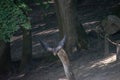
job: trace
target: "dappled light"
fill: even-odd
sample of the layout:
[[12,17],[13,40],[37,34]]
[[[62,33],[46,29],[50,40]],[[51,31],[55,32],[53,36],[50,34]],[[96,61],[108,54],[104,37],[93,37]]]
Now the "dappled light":
[[54,29],[50,30],[45,30],[34,35],[40,35],[51,34],[55,33],[59,31],[58,29]]
[[97,67],[95,66],[102,67],[107,66],[107,65],[116,61],[117,60],[116,55],[115,53],[110,56],[108,56],[108,57],[98,61],[99,62],[94,63],[91,67],[92,68]]
[[34,47],[40,46],[40,43],[38,43],[34,45],[32,46]]
[[24,72],[23,74],[18,75],[14,77],[11,77],[7,80],[16,80],[20,79],[25,76]]
[[18,40],[22,39],[22,35],[18,36],[13,36],[11,40],[12,41]]
[[83,26],[92,25],[98,23],[100,23],[100,21],[91,21],[93,22],[89,22],[83,23]]
[[40,24],[36,24],[34,28],[42,27],[46,25],[46,23],[42,23]]
[[57,80],[69,80],[65,78],[64,78],[60,78]]
[[92,21],[83,23],[83,25],[86,30],[86,32],[91,32],[89,31],[93,30],[97,31],[97,28],[100,23],[100,21],[99,21],[95,20],[97,21]]
[[[116,54],[115,53],[111,54],[109,55],[111,56],[107,56],[104,58],[105,57],[91,61],[93,60],[88,61],[90,62],[84,63],[83,64],[81,63],[81,66],[77,67],[79,66],[73,67],[74,69],[74,73],[83,80],[102,80],[100,79],[105,80],[106,80],[106,78],[109,78],[110,76],[114,77],[114,76],[119,76],[115,74],[117,73],[118,74],[119,74],[119,70],[120,62],[118,61],[116,61]],[[119,77],[116,78],[118,79],[114,79],[117,80],[119,80]],[[112,79],[111,80],[114,80],[112,77]],[[117,68],[118,71],[116,71]],[[78,78],[77,78],[78,80],[80,79]],[[81,61],[81,59],[79,60]],[[107,79],[108,80],[110,79]]]

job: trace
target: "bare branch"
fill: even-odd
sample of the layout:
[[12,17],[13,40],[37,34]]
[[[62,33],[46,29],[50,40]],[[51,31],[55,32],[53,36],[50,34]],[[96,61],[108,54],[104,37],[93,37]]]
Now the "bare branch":
[[116,45],[118,44],[114,42],[108,38],[107,39],[108,41],[114,45],[118,46]]

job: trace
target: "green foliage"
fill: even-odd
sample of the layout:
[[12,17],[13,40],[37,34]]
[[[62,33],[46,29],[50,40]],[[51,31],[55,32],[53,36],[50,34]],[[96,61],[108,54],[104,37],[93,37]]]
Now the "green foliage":
[[10,38],[13,34],[19,27],[20,26],[22,25],[23,27],[27,28],[27,29],[31,27],[29,21],[28,23],[28,18],[27,17],[20,8],[16,5],[14,3],[12,0],[1,0],[0,3],[0,40],[9,41]]
[[26,14],[30,11],[33,10],[27,6],[29,5],[27,5],[25,0],[14,0],[15,4]]

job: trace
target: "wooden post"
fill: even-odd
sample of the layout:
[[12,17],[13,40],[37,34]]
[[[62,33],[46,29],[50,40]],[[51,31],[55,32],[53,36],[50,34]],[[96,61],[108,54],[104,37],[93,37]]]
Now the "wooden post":
[[117,42],[116,49],[117,60],[120,60],[120,44],[118,43]]
[[120,42],[118,41],[117,43],[112,41],[108,38],[106,37],[107,40],[111,43],[116,46],[116,55],[118,61],[120,58]]
[[109,54],[109,41],[107,39],[107,35],[105,35],[105,39],[104,37],[105,41],[104,45],[105,43],[105,55]]

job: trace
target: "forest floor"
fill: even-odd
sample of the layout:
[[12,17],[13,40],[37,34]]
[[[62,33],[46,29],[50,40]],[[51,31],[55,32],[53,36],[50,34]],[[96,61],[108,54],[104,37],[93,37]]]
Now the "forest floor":
[[[30,14],[32,25],[32,35],[33,43],[32,41],[33,47],[33,61],[31,70],[29,70],[27,74],[23,74],[16,76],[13,72],[13,75],[9,77],[10,78],[6,80],[64,80],[65,78],[65,76],[63,68],[61,62],[55,57],[51,54],[47,55],[47,56],[45,55],[49,53],[47,52],[45,52],[43,48],[41,46],[39,42],[38,38],[40,38],[48,43],[50,43],[51,46],[55,46],[58,43],[59,39],[59,32],[57,24],[57,20],[55,14],[55,10],[53,5],[47,10],[43,12],[40,10],[38,6],[34,5],[32,5],[33,10],[31,14]],[[76,78],[76,80],[120,80],[120,62],[118,59],[116,62],[115,47],[111,45],[110,52],[111,53],[104,56],[104,40],[102,39],[98,40],[97,35],[96,37],[97,33],[92,32],[94,33],[89,34],[90,41],[88,50],[81,50],[77,52],[73,53],[75,54],[74,59],[71,60],[71,62],[72,68]],[[106,16],[110,14],[110,8],[114,5],[113,3],[109,3],[109,5],[104,4],[100,4],[93,1],[87,1],[87,0],[81,3],[77,8],[79,16],[78,14],[78,17],[79,19],[86,31],[95,30],[98,25],[99,25],[101,20],[103,20]],[[12,49],[11,51],[12,53],[12,59],[14,62],[19,60],[21,58],[22,44],[22,37],[21,32],[20,30],[15,33],[18,33],[13,36],[11,45]],[[47,12],[46,17],[43,17],[43,13],[46,12]],[[17,65],[13,66],[16,67]],[[94,0],[96,1],[98,0]]]

